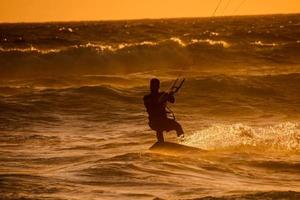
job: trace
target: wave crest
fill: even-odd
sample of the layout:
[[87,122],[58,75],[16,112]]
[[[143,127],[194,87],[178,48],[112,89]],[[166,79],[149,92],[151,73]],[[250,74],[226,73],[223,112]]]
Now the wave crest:
[[214,125],[206,129],[194,132],[191,136],[188,136],[184,142],[184,144],[203,149],[210,150],[233,149],[237,149],[241,150],[243,147],[261,151],[267,151],[269,150],[274,151],[278,150],[283,151],[300,151],[300,128],[298,123],[288,122],[266,127],[253,127],[242,124],[241,123],[229,125]]
[[216,45],[220,45],[224,47],[225,48],[227,48],[231,46],[228,42],[220,40],[202,39],[192,39],[187,41],[183,41],[183,40],[177,37],[171,37],[171,38],[163,40],[157,41],[146,41],[129,43],[125,43],[109,44],[101,43],[89,42],[85,44],[81,44],[68,46],[57,48],[40,48],[33,45],[31,45],[27,47],[18,47],[8,48],[0,47],[0,52],[24,52],[22,53],[31,52],[43,54],[59,53],[63,51],[68,51],[74,49],[81,49],[90,48],[95,50],[99,52],[107,51],[116,52],[116,51],[128,48],[145,46],[143,47],[160,46],[169,45],[170,43],[174,43],[178,45],[180,46],[178,47],[187,47],[191,45],[198,44]]

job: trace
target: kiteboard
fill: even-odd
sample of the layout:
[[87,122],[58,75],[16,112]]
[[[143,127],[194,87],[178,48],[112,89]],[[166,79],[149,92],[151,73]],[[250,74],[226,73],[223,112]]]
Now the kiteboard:
[[166,154],[178,155],[189,154],[197,154],[206,152],[206,150],[201,149],[180,144],[169,142],[157,142],[148,149],[152,152]]

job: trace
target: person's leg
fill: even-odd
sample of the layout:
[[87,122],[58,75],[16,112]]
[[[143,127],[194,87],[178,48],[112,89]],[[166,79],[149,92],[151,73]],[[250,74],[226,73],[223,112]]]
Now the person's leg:
[[156,134],[158,142],[163,143],[164,141],[163,131],[157,131]]
[[177,134],[178,137],[185,134],[184,133],[184,132],[181,125],[176,121],[172,119],[167,119],[166,121],[166,125],[168,130],[175,130]]
[[150,128],[155,131],[156,131],[156,135],[158,143],[159,142],[164,142],[163,129],[159,123],[158,121],[150,121],[149,124]]

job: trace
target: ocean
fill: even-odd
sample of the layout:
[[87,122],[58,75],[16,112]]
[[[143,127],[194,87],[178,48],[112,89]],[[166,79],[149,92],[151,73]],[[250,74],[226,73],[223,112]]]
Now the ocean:
[[[11,200],[28,200],[39,199],[56,200],[167,199],[205,199],[246,200],[262,199],[300,199],[300,14],[290,15],[281,15],[141,20],[0,24],[0,199]],[[176,78],[186,78],[185,83],[175,97],[177,102],[169,106],[176,115],[176,119],[184,128],[186,137],[184,141],[179,142],[174,132],[165,133],[165,140],[205,150],[199,153],[169,152],[158,153],[148,150],[156,141],[155,132],[149,129],[147,115],[143,102],[143,96],[149,93],[149,80],[154,77],[161,79],[161,90],[168,90]]]

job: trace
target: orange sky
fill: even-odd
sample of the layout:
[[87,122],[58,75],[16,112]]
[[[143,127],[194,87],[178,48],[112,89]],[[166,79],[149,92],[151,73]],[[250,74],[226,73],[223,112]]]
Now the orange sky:
[[[191,17],[196,17],[211,16],[214,10],[218,4],[219,0],[0,0],[0,22],[30,22],[53,21],[67,21],[90,20],[126,19],[153,18]],[[222,0],[219,10],[216,14],[217,16],[224,15],[237,15],[260,14],[285,13],[300,13],[300,0]],[[245,1],[239,9],[235,11],[243,1]],[[229,2],[229,6],[225,9],[227,2]]]

